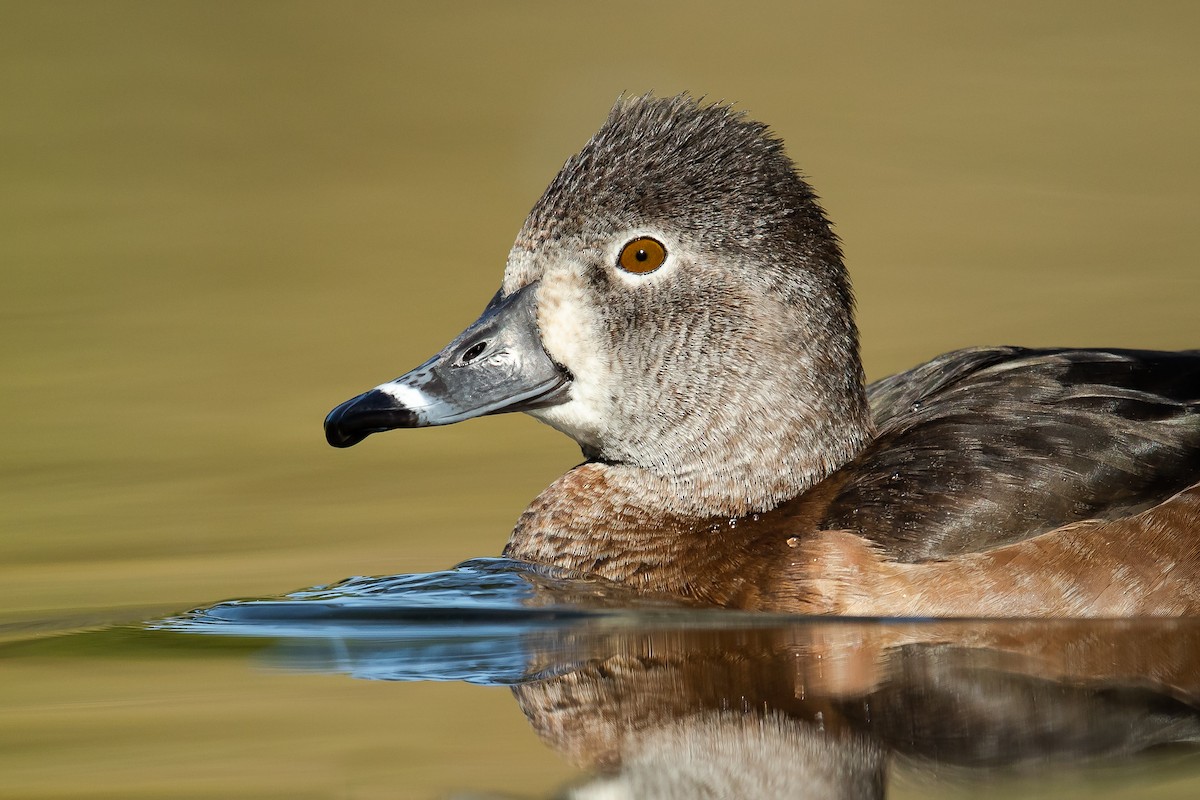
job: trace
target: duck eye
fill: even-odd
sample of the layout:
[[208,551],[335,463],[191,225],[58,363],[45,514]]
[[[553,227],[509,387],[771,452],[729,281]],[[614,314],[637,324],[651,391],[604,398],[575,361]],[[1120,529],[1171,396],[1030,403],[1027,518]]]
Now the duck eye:
[[660,242],[648,237],[641,237],[626,244],[621,251],[618,262],[619,267],[628,272],[642,274],[651,272],[659,268],[665,261],[667,253],[665,248]]

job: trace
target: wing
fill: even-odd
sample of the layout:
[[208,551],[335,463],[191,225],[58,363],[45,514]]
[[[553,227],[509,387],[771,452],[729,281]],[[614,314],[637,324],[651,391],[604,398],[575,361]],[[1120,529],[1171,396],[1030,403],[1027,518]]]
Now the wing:
[[823,527],[858,531],[901,561],[948,557],[1016,541],[1086,518],[1113,519],[1141,511],[1200,481],[1200,352],[996,348],[960,350],[869,386],[868,391],[879,433],[870,446],[830,478],[838,488],[824,514]]

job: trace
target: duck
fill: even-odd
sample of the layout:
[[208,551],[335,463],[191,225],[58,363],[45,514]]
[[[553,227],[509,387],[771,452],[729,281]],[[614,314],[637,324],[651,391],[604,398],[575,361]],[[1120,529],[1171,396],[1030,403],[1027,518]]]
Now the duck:
[[578,442],[585,459],[537,496],[518,520],[502,553],[507,558],[612,581],[643,594],[690,604],[782,613],[863,616],[1162,616],[1200,613],[1200,352],[986,346],[958,350],[868,385],[860,357],[853,294],[838,238],[817,196],[771,129],[730,105],[681,96],[621,97],[597,132],[564,165],[532,209],[508,255],[500,288],[475,322],[424,364],[335,407],[324,420],[325,439],[335,448],[351,447],[375,432],[447,424],[494,413],[524,412]]

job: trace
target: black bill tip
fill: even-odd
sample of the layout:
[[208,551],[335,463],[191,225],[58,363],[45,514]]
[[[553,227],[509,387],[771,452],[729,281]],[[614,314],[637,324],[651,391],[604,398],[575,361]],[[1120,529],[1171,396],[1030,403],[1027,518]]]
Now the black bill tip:
[[327,441],[333,447],[346,448],[357,444],[371,434],[399,428],[417,427],[422,424],[417,414],[399,403],[394,397],[375,388],[339,405],[328,414],[323,424]]

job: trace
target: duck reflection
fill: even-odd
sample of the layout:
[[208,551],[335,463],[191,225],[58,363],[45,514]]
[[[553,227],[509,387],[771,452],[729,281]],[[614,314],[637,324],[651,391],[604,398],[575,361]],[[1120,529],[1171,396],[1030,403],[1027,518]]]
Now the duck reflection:
[[[1200,620],[913,621],[778,617],[645,604],[631,612],[619,590],[526,573],[504,561],[477,562],[471,578],[478,591],[455,595],[444,576],[461,581],[462,572],[365,580],[277,601],[223,604],[172,624],[182,630],[271,636],[283,642],[273,657],[286,665],[385,680],[457,680],[508,686],[537,734],[571,763],[591,771],[592,779],[563,791],[567,797],[883,797],[896,764],[926,775],[951,773],[958,779],[1057,774],[1066,765],[1133,763],[1140,754],[1200,741]],[[412,603],[413,596],[430,600],[428,608]],[[526,594],[512,603],[518,585]]]
[[893,625],[866,623],[806,624],[768,629],[615,634],[590,643],[591,656],[567,673],[514,686],[515,697],[541,737],[574,763],[602,771],[602,776],[572,795],[585,798],[602,786],[632,797],[776,797],[801,793],[816,797],[884,797],[886,765],[898,756],[929,769],[979,773],[1035,769],[1138,754],[1162,744],[1195,741],[1200,731],[1195,692],[1200,629],[1190,623],[952,623]]

